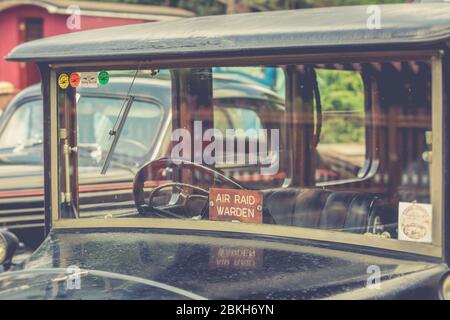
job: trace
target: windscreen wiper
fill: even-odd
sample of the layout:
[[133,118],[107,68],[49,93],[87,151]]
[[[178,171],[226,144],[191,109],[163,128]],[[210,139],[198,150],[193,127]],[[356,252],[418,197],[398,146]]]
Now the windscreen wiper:
[[109,135],[113,136],[113,140],[111,144],[104,162],[101,172],[102,175],[105,175],[108,169],[114,152],[119,139],[123,128],[135,97],[131,96],[130,96],[127,101],[123,111],[120,116],[120,119],[118,120],[117,129],[114,129],[110,130]]
[[124,125],[131,107],[134,100],[134,97],[130,95],[131,90],[134,84],[136,78],[141,67],[141,63],[140,63],[135,73],[127,93],[127,95],[124,101],[124,104],[119,112],[119,114],[113,129],[109,131],[109,137],[113,136],[113,140],[111,144],[104,162],[101,172],[102,175],[105,175],[108,169],[114,152],[122,131]]

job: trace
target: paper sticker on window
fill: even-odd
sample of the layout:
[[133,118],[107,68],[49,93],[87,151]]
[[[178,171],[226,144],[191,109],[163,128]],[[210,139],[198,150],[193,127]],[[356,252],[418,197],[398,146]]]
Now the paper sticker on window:
[[104,70],[100,72],[99,72],[98,76],[98,80],[101,85],[106,85],[109,81],[110,77],[108,72]]
[[96,72],[84,72],[82,73],[81,74],[81,82],[80,87],[89,88],[97,88],[98,86],[98,77]]
[[230,189],[210,188],[209,203],[209,220],[236,221],[247,223],[262,223],[263,205],[263,197],[261,192],[257,191],[242,190]]
[[432,243],[432,204],[426,204],[403,202],[399,202],[399,224],[398,236],[399,240]]

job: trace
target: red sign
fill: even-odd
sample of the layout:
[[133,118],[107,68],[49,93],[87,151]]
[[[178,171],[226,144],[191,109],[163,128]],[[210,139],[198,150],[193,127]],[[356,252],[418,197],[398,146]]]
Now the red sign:
[[70,85],[74,88],[78,87],[80,83],[80,75],[77,73],[72,73],[70,76]]
[[233,189],[228,189],[210,188],[209,201],[209,220],[232,221],[238,221],[246,223],[254,223],[261,224],[263,219],[263,197],[261,192],[256,191]]

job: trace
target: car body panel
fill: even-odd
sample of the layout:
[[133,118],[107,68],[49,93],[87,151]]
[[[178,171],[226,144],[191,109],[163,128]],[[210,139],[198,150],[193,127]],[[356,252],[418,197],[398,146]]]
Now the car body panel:
[[[304,241],[294,241],[281,238],[254,237],[225,233],[200,232],[190,233],[185,231],[116,229],[112,230],[67,230],[63,231],[53,230],[43,244],[21,267],[13,271],[25,270],[48,285],[56,275],[50,274],[47,279],[45,270],[54,269],[59,278],[67,274],[67,268],[72,266],[84,270],[93,270],[91,278],[81,277],[80,290],[70,290],[65,287],[66,283],[62,280],[53,291],[54,295],[44,291],[35,296],[28,295],[27,290],[20,291],[14,296],[7,290],[18,283],[0,280],[0,298],[34,298],[38,299],[71,298],[83,299],[83,290],[91,299],[118,298],[143,299],[148,298],[165,298],[165,294],[155,296],[142,286],[124,294],[124,283],[112,284],[105,291],[108,281],[94,281],[95,271],[108,272],[152,281],[180,289],[208,299],[300,299],[337,298],[342,294],[348,295],[354,291],[366,291],[367,298],[400,297],[412,287],[417,287],[416,295],[408,298],[423,298],[422,294],[436,297],[437,293],[428,288],[447,268],[439,263],[423,261],[411,261],[393,257],[382,257],[362,251],[338,250],[327,245]],[[381,278],[381,287],[391,288],[384,291],[367,288],[372,273],[367,266],[379,266]],[[25,282],[33,288],[33,280],[25,274]],[[388,286],[392,280],[396,282],[395,289]]]
[[[151,60],[156,57],[173,58],[201,57],[217,55],[234,55],[263,52],[276,47],[278,53],[289,51],[318,49],[336,47],[344,48],[368,45],[416,44],[431,43],[450,37],[447,21],[450,17],[449,5],[445,3],[439,4],[408,4],[408,14],[404,13],[404,4],[382,5],[378,6],[383,14],[383,28],[367,28],[368,17],[367,6],[334,7],[257,13],[190,18],[174,21],[100,29],[75,33],[31,42],[17,47],[8,55],[7,60],[18,61],[49,61],[54,62],[134,59],[142,55]],[[245,29],[240,25],[245,19]]]

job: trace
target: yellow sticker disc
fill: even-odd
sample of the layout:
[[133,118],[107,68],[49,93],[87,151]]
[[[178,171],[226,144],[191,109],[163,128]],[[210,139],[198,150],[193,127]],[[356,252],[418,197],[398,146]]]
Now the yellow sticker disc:
[[61,89],[65,89],[68,88],[69,84],[69,76],[67,74],[63,73],[59,76],[58,81],[59,86]]

